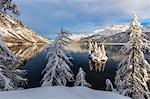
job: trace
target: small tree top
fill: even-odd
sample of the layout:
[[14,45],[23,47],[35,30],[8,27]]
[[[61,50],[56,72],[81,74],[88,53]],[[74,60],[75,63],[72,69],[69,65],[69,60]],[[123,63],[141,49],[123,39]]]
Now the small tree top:
[[86,74],[80,66],[78,73],[76,77],[76,82],[75,80],[74,86],[84,86],[91,87],[91,85],[90,84],[86,82],[85,78]]
[[142,27],[140,21],[139,23],[139,18],[136,14],[135,12],[133,15],[133,19],[131,23],[130,22],[131,27],[136,29],[137,27],[141,28]]

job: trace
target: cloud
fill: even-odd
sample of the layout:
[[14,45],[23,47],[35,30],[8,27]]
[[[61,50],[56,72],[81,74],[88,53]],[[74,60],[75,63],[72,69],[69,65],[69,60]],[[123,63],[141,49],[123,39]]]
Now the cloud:
[[60,11],[53,12],[52,15],[54,17],[57,19],[64,19],[73,17],[74,16],[73,12],[71,15],[71,13],[67,11],[59,10]]
[[92,32],[96,29],[100,28],[100,25],[93,23],[76,23],[72,26],[67,26],[66,28],[75,33],[87,33]]
[[[89,14],[96,14],[101,15],[105,14],[106,16],[110,15],[110,17],[112,13],[119,12],[120,12],[120,14],[130,15],[134,12],[136,12],[142,17],[150,16],[150,13],[148,13],[150,10],[150,1],[148,0],[16,0],[16,1],[24,3],[37,4],[38,2],[40,8],[42,4],[47,3],[50,7],[53,7],[54,11],[50,13],[54,13],[54,17],[58,15],[58,16],[62,16],[66,17],[70,15],[68,14],[77,13],[78,10],[78,13]],[[118,13],[118,17],[120,17],[119,13]],[[69,10],[71,12],[66,12]],[[61,12],[60,9],[60,8],[62,8]],[[39,4],[40,2],[41,4]]]
[[[139,13],[139,14],[143,13],[141,14],[146,14],[145,12],[145,8],[147,11],[150,7],[150,1],[148,0],[14,0],[18,2],[29,3],[34,3],[36,4],[38,2],[44,3],[48,3],[50,7],[51,6],[56,5],[57,7],[62,6],[68,6],[73,7],[70,9],[75,8],[79,9],[84,13],[94,13],[103,12],[107,13],[113,11],[124,11],[119,13],[124,13],[131,14],[131,12],[135,11]],[[56,7],[55,9],[57,9]]]
[[22,13],[20,19],[32,28],[41,33],[46,33],[50,31],[54,33],[58,31],[58,30],[61,25],[64,26],[70,30],[74,32],[91,32],[100,27],[103,27],[108,25],[117,24],[128,24],[131,20],[133,11],[134,12],[136,12],[139,16],[141,18],[142,22],[150,20],[150,1],[148,0],[15,0],[19,5]]

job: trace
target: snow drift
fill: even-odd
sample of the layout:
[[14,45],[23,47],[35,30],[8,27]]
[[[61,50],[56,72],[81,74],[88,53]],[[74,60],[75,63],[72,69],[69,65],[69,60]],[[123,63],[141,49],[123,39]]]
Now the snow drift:
[[0,99],[130,99],[130,98],[123,96],[120,95],[112,92],[103,91],[99,91],[95,90],[85,87],[66,87],[58,86],[55,86],[51,87],[45,87],[29,89],[17,91],[12,91],[0,92]]

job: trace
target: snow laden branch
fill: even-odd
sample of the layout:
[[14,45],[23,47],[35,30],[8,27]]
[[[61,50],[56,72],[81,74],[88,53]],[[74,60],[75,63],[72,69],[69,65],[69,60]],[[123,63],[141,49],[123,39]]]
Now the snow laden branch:
[[[24,75],[27,73],[23,70],[21,70],[17,69],[16,71],[16,66],[20,65],[21,63],[16,57],[5,45],[3,41],[2,36],[0,36],[0,91],[5,91],[19,89],[25,84],[27,83],[27,79],[24,78]],[[18,15],[21,13],[19,13],[17,5],[13,2],[11,1],[13,0],[0,0],[0,11],[3,13],[7,13],[7,10],[11,11],[15,14]],[[3,21],[3,20],[2,16],[0,20]]]
[[7,10],[12,11],[12,13],[17,14],[15,15],[20,15],[19,9],[16,3],[14,2],[12,1],[14,0],[0,0],[0,10],[5,13],[7,13]]
[[80,66],[78,73],[76,77],[76,82],[75,80],[74,86],[82,86],[91,87],[91,85],[90,84],[86,82],[85,78],[86,74]]
[[118,71],[117,71],[115,79],[116,91],[117,92],[123,95],[128,96],[134,99],[148,99],[150,94],[148,88],[147,81],[149,80],[148,73],[149,66],[150,66],[146,60],[145,61],[144,55],[142,51],[146,49],[150,49],[149,45],[149,41],[145,38],[146,36],[147,35],[142,32],[142,27],[140,24],[138,17],[135,15],[134,14],[134,18],[130,25],[130,27],[128,31],[126,32],[130,33],[129,42],[128,40],[127,45],[122,48],[122,53],[124,54],[124,58],[120,63],[118,67]]
[[3,65],[9,69],[14,69],[16,66],[21,64],[21,63],[12,52],[7,46],[6,48],[6,46],[2,40],[1,36],[0,38],[0,64]]
[[63,29],[61,29],[61,31],[56,39],[53,44],[49,45],[47,45],[46,49],[45,47],[46,56],[48,59],[48,63],[46,64],[46,68],[43,70],[44,76],[42,80],[42,86],[54,86],[56,85],[61,86],[65,86],[67,83],[67,81],[72,81],[74,80],[72,72],[70,68],[70,66],[73,66],[71,62],[70,63],[70,59],[72,59],[72,58],[69,51],[67,49],[66,51],[67,44],[71,42],[71,38],[70,40],[69,37],[70,33]]
[[27,79],[23,78],[23,77],[26,73],[26,71],[20,70],[10,70],[8,69],[4,66],[0,65],[0,91],[5,91],[12,90],[21,89],[24,84],[27,84]]
[[16,69],[16,66],[21,65],[21,63],[11,51],[5,46],[3,40],[2,42],[2,38],[0,38],[0,91],[5,91],[18,89],[23,86],[23,85],[27,83],[27,79],[24,78],[24,75],[27,73],[23,70]]

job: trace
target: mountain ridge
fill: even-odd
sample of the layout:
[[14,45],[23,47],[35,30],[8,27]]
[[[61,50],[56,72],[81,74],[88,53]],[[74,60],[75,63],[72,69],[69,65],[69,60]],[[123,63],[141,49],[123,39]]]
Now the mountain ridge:
[[[124,25],[114,24],[115,25],[108,26],[104,28],[100,29],[97,29],[91,33],[85,35],[83,34],[81,35],[80,33],[79,35],[77,34],[76,33],[74,37],[72,35],[72,38],[76,37],[78,37],[78,40],[80,36],[80,40],[77,41],[88,42],[89,40],[92,41],[102,42],[109,43],[123,43],[127,42],[129,38],[127,37],[129,37],[129,33],[126,32],[126,31],[129,27],[128,25]],[[150,26],[144,25],[143,26],[143,32],[145,32],[148,36],[150,39]]]
[[49,43],[49,40],[45,38],[44,38],[35,32],[30,29],[30,28],[25,25],[20,21],[8,15],[1,12],[0,11],[0,16],[1,20],[0,25],[0,34],[3,39],[5,43],[10,44],[32,44],[36,43],[40,44],[43,43],[41,44],[45,43],[45,44]]

